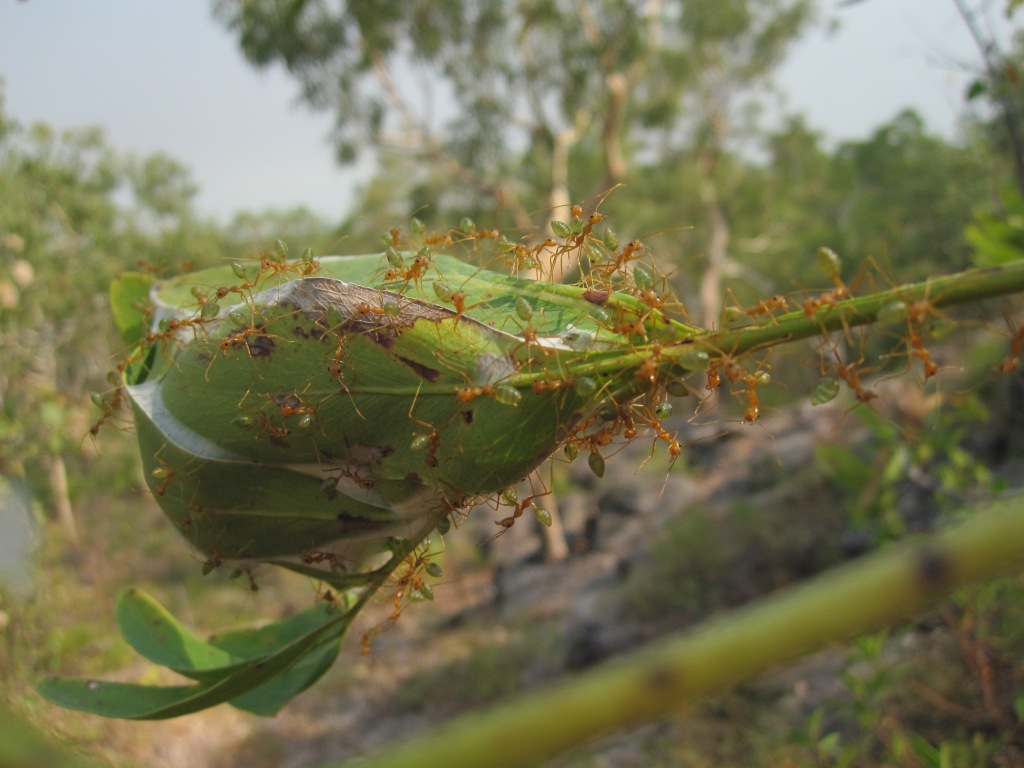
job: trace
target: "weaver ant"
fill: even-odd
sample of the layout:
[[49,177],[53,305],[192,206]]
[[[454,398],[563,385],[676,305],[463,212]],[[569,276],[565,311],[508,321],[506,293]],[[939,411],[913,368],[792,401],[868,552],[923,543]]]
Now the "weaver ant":
[[644,244],[639,240],[631,240],[619,251],[606,262],[594,266],[594,270],[602,272],[606,279],[611,277],[615,272],[623,270],[632,261],[644,250]]
[[928,299],[923,299],[914,302],[907,306],[906,313],[910,335],[909,342],[910,354],[922,361],[925,381],[938,373],[939,367],[932,359],[919,333],[921,322],[928,315],[939,315]]
[[453,291],[448,283],[442,280],[437,280],[432,283],[433,290],[438,299],[443,302],[450,303],[456,311],[455,320],[456,325],[466,311],[473,309],[486,303],[480,302],[467,306],[466,303],[467,295],[462,289]]
[[391,268],[385,272],[384,279],[385,284],[402,282],[401,291],[405,291],[411,281],[418,290],[422,290],[422,279],[432,264],[432,252],[430,246],[425,246],[419,250],[414,258],[412,265],[407,268],[403,266]]
[[819,310],[828,307],[833,307],[840,301],[850,298],[853,291],[844,283],[841,277],[842,264],[839,256],[828,247],[820,247],[818,253],[818,263],[822,272],[833,280],[835,287],[831,290],[818,296],[805,300],[802,305],[804,313],[809,317],[814,317]]
[[173,339],[179,332],[187,328],[192,328],[194,333],[196,328],[201,327],[211,320],[216,317],[219,307],[214,301],[203,304],[199,315],[183,319],[166,318],[160,321],[159,330],[149,333],[145,339],[145,345],[150,346],[159,341],[165,341]]
[[1024,349],[1024,322],[1018,328],[1011,340],[1010,355],[1002,361],[998,367],[998,370],[1003,373],[1010,373],[1014,371],[1019,367],[1021,354]]
[[324,551],[310,551],[299,555],[300,561],[304,564],[310,565],[323,563],[327,563],[332,572],[345,572],[347,568],[335,553]]
[[[760,401],[757,391],[758,386],[769,383],[771,379],[770,373],[766,370],[758,370],[752,373],[730,356],[724,354],[719,358],[714,360],[710,363],[706,372],[707,380],[706,389],[713,392],[721,387],[723,377],[730,382],[732,394],[745,393],[747,398],[747,403],[744,415],[744,421],[751,423],[758,420],[760,413]],[[743,383],[744,389],[737,393],[734,386],[738,383]]]
[[[861,374],[860,367],[864,361],[863,356],[859,359],[850,363],[844,363],[837,345],[831,344],[831,351],[835,361],[835,375],[841,380],[853,391],[858,401],[865,404],[878,396],[873,390],[865,388],[861,380]],[[823,402],[829,392],[822,388],[819,397]],[[825,374],[823,358],[822,365],[822,373]]]
[[397,589],[392,596],[393,610],[388,619],[392,624],[399,619],[404,606],[403,601],[407,594],[411,601],[434,600],[433,587],[425,580],[424,574],[438,579],[442,574],[441,566],[431,561],[435,553],[431,551],[431,542],[428,538],[411,553],[407,555],[395,570],[404,569],[403,573],[396,578],[393,574],[389,583]]
[[756,317],[760,315],[772,316],[777,312],[788,312],[790,309],[789,303],[785,297],[777,294],[772,296],[767,299],[760,299],[751,309],[745,309],[739,306],[728,306],[723,311],[727,318],[731,320],[746,317]]
[[97,392],[91,393],[91,400],[97,406],[102,408],[103,412],[99,418],[92,426],[88,432],[91,437],[95,439],[103,425],[112,418],[121,410],[124,391],[122,385],[117,385],[114,389],[104,395]]
[[274,404],[278,409],[282,417],[287,418],[299,416],[296,426],[300,429],[308,429],[313,423],[316,413],[316,407],[305,404],[298,394],[277,394],[271,398]]
[[159,465],[150,472],[151,476],[155,479],[161,481],[159,485],[151,491],[160,498],[164,496],[177,471],[161,458],[159,452],[154,457]]

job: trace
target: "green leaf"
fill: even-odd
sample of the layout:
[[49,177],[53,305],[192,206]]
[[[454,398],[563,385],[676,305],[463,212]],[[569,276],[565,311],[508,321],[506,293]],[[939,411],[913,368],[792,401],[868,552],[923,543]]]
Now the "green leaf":
[[[245,663],[273,653],[337,618],[328,605],[322,604],[283,620],[259,628],[238,630],[211,638],[209,642],[198,640],[153,598],[141,590],[133,589],[125,592],[118,602],[116,617],[124,639],[145,658],[200,682],[211,682],[221,679]],[[333,663],[340,649],[340,639],[313,651],[290,669],[246,694],[231,700],[232,705],[259,715],[273,715],[296,695],[317,680]]]
[[189,632],[162,606],[146,593],[136,588],[122,594],[118,602],[115,613],[117,624],[126,642],[147,660],[172,669],[195,679],[216,679],[219,677],[194,673],[237,666],[243,661],[222,648],[200,641]]
[[337,609],[322,601],[312,608],[282,620],[256,628],[241,629],[210,637],[208,643],[238,658],[248,660],[272,653],[316,630],[338,619]]
[[[328,665],[326,658],[334,656],[321,648],[325,643],[339,640],[352,617],[344,613],[285,646],[276,652],[247,662],[217,680],[190,686],[152,686],[91,680],[51,679],[38,684],[39,693],[56,705],[108,717],[144,720],[164,719],[188,714],[239,698],[246,709],[271,712],[286,691],[289,696],[316,680]],[[323,653],[320,657],[315,656],[301,672],[291,669],[316,651]],[[246,697],[269,681],[274,681],[262,698],[258,695]]]
[[321,648],[312,652],[293,667],[249,692],[230,701],[232,706],[262,716],[271,716],[277,713],[297,695],[317,681],[332,665],[340,653],[341,641],[328,644]]
[[112,282],[110,289],[111,310],[117,327],[126,343],[133,346],[143,342],[148,332],[148,320],[142,308],[149,300],[150,291],[155,281],[152,277],[140,273],[126,272],[118,279]]
[[90,680],[53,678],[39,683],[37,689],[41,695],[53,704],[66,708],[112,718],[135,719],[156,719],[195,712],[204,707],[186,705],[189,699],[195,700],[198,694],[208,692],[208,688],[196,686],[159,687],[125,683]]
[[988,90],[987,83],[981,79],[974,79],[969,85],[965,94],[965,99],[969,101],[973,100],[985,94]]

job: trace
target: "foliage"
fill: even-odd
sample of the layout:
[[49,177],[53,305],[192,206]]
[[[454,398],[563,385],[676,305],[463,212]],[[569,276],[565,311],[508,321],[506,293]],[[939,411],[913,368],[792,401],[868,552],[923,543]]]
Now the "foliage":
[[[486,413],[496,433],[524,413],[541,393],[559,401],[559,419],[580,396],[574,383],[596,372],[601,394],[626,381],[645,398],[636,409],[618,392],[614,418],[558,438],[601,473],[610,433],[638,430],[665,452],[682,441],[656,411],[655,383],[683,391],[735,396],[739,418],[757,422],[784,362],[751,350],[805,333],[817,338],[808,368],[817,399],[847,388],[887,459],[877,483],[844,448],[830,453],[835,487],[863,488],[863,524],[892,523],[900,472],[923,473],[952,498],[986,478],[984,469],[961,448],[964,423],[927,433],[916,448],[873,411],[878,354],[931,384],[937,341],[927,333],[954,282],[978,286],[976,273],[887,292],[901,278],[926,279],[966,265],[970,251],[960,229],[974,208],[979,212],[968,242],[1004,266],[1016,260],[1015,198],[991,215],[983,204],[1008,182],[1007,143],[994,140],[996,123],[974,127],[955,143],[934,138],[913,113],[901,113],[866,139],[831,149],[797,116],[775,131],[754,130],[755,102],[791,39],[813,19],[809,2],[664,3],[666,18],[643,17],[633,5],[608,3],[592,28],[578,22],[581,4],[479,4],[467,17],[462,3],[370,5],[268,2],[217,4],[254,62],[282,61],[300,77],[312,102],[339,111],[339,155],[376,145],[386,170],[365,190],[362,208],[336,230],[304,210],[241,215],[224,227],[196,218],[190,175],[169,157],[131,158],[112,152],[96,130],[61,134],[0,119],[0,292],[3,344],[13,363],[4,372],[3,472],[42,476],[49,457],[77,457],[91,417],[65,394],[96,389],[100,422],[120,423],[116,406],[135,400],[124,387],[175,376],[173,362],[212,358],[180,388],[178,417],[217,431],[230,416],[232,445],[269,456],[329,414],[306,374],[279,390],[258,382],[260,338],[280,342],[289,329],[256,330],[269,313],[258,303],[259,289],[316,276],[313,258],[285,260],[271,248],[236,274],[229,261],[263,250],[275,236],[328,253],[345,237],[344,251],[372,250],[415,210],[399,267],[379,253],[346,279],[366,283],[374,293],[362,320],[342,323],[358,338],[351,346],[335,323],[318,360],[357,380],[378,365],[359,345],[416,300],[450,313],[435,324],[437,343],[479,334],[483,345],[501,339],[528,368],[505,381],[520,396],[466,373],[444,353],[445,393],[452,404],[462,391],[475,414]],[[326,669],[361,602],[352,585],[385,593],[388,626],[409,601],[430,599],[437,565],[409,526],[387,539],[377,524],[395,521],[384,504],[369,523],[378,561],[332,561],[328,549],[304,550],[286,567],[327,580],[317,605],[296,620],[298,637],[277,626],[203,642],[140,592],[127,593],[117,614],[124,636],[141,655],[199,682],[139,698],[143,685],[52,684],[51,693],[89,709],[97,691],[117,693],[106,713],[136,716],[171,715],[226,699],[253,712],[272,713]],[[582,295],[554,285],[511,281],[436,257],[421,269],[413,256],[429,237],[437,250],[462,240],[471,263],[549,269],[537,244],[559,225],[583,230],[568,201],[590,195],[589,205],[614,221],[622,243],[587,238],[600,261],[622,257],[627,243],[642,232],[644,257],[655,249],[671,280],[656,273],[648,296],[629,252],[622,269],[599,268],[616,311],[610,321],[591,313],[592,331],[612,345],[602,365],[539,355],[528,336],[542,328],[564,335],[550,293],[579,308]],[[753,550],[786,552],[823,566],[834,554],[827,546],[783,538],[751,510],[739,504],[725,516],[737,526],[728,540],[693,516],[669,527],[647,572],[644,610],[701,614],[734,602],[716,566],[740,563]],[[903,681],[888,670],[865,688],[852,673],[848,685],[866,719],[858,742],[819,716],[807,725],[818,766],[881,749],[893,764],[929,764],[1001,754],[1013,724],[991,739],[959,730],[944,739],[915,722],[881,718],[884,697]],[[209,577],[233,575],[241,589],[273,590],[274,581],[249,558],[229,563],[213,535],[199,536],[200,496],[223,467],[169,444],[141,404],[146,482],[182,528]],[[430,471],[430,459],[467,456],[455,411],[421,413],[430,394],[406,389],[386,409],[402,427],[400,464],[446,503],[468,477]],[[52,633],[37,671],[103,675],[126,661],[127,647],[101,644],[93,629]],[[115,382],[102,382],[110,342],[96,331],[108,279],[134,263],[141,273],[119,282],[112,309],[134,346]],[[500,687],[515,685],[500,665],[531,657],[522,647],[512,646],[482,653],[448,670],[473,702],[475,675]],[[284,510],[284,497],[261,499],[266,465],[260,463],[226,482],[219,512],[243,499]],[[199,288],[160,299],[161,317],[140,316],[151,277],[213,264],[221,268],[174,283]],[[431,123],[410,112],[410,82],[426,71],[453,110]],[[1009,330],[999,340],[1002,372],[1016,375],[1022,336],[1013,305],[1004,305]],[[717,311],[700,286],[713,246],[720,250],[726,310]],[[153,565],[166,546],[141,552],[127,545],[135,571],[178,583],[184,568]],[[830,285],[812,289],[822,242],[864,263],[824,274]],[[671,349],[695,339],[706,342],[708,373],[694,374]],[[494,500],[502,524],[530,511],[543,518],[540,498]],[[359,495],[364,468],[333,467],[326,488]],[[664,336],[655,303],[676,311],[670,287],[691,310]],[[880,347],[849,329],[882,316],[888,327]],[[208,373],[224,390],[216,408],[194,408]],[[265,533],[255,515],[241,514],[235,555],[247,555],[242,537]],[[1013,265],[985,289],[956,298],[1016,290]],[[506,290],[532,298],[531,317],[499,298]],[[198,602],[189,609],[201,625],[224,611]],[[232,289],[218,312],[203,316],[219,285]],[[69,598],[47,586],[46,602],[71,614]],[[103,467],[126,484],[131,463],[112,461]],[[314,488],[306,518],[316,518],[326,493]],[[781,566],[761,575],[776,585],[793,577]],[[978,611],[1004,617],[1005,594]],[[505,241],[490,240],[491,224],[507,226]],[[486,225],[445,226],[467,214]],[[460,65],[469,51],[482,63],[478,71]],[[1012,617],[989,632],[1017,633]],[[627,193],[603,194],[618,180],[630,184]],[[596,279],[586,258],[575,278]],[[644,333],[621,333],[631,321],[644,324]],[[445,686],[428,673],[419,684]],[[147,635],[154,620],[166,636]]]
[[[750,126],[789,44],[816,18],[813,0],[678,0],[658,4],[549,2],[419,3],[380,4],[216,0],[215,13],[237,37],[244,55],[258,67],[280,62],[300,83],[307,103],[335,114],[338,155],[346,161],[371,148],[382,158],[386,195],[375,182],[350,224],[357,229],[362,216],[374,222],[401,220],[414,211],[435,226],[465,215],[499,228],[536,232],[538,241],[548,236],[548,222],[537,225],[531,212],[540,209],[551,219],[563,215],[573,200],[595,198],[621,182],[645,191],[635,206],[646,214],[608,209],[620,221],[631,223],[627,238],[642,233],[650,220],[659,229],[667,221],[708,226],[693,241],[711,267],[700,291],[704,325],[717,315],[722,275],[733,270],[728,246],[731,222],[724,209],[738,182],[735,146],[749,145]],[[658,169],[668,178],[660,193],[650,184]],[[666,251],[665,261],[687,262]]]
[[982,266],[1000,264],[1017,259],[1024,251],[1024,198],[1016,189],[1007,189],[1002,196],[999,213],[980,210],[976,212],[974,222],[967,227],[965,236],[974,248],[974,261]]
[[[573,260],[584,275],[580,286],[508,277],[432,253],[431,244],[451,241],[412,222],[416,253],[400,251],[402,232],[393,229],[384,255],[315,259],[309,251],[291,261],[283,241],[251,267],[239,262],[154,285],[131,274],[114,285],[115,315],[134,351],[118,365],[118,382],[101,422],[115,418],[121,401],[131,402],[149,486],[178,530],[207,558],[204,573],[229,563],[256,588],[251,563],[268,562],[322,581],[333,589],[324,607],[250,635],[230,634],[213,643],[200,643],[158,605],[135,592],[122,597],[119,622],[125,639],[144,656],[198,681],[194,686],[158,687],[91,681],[46,681],[39,690],[56,703],[114,717],[157,719],[185,714],[226,701],[255,712],[272,713],[322,675],[337,655],[339,641],[372,594],[389,583],[395,588],[393,621],[406,599],[431,599],[429,538],[433,531],[446,532],[464,509],[483,499],[512,508],[497,524],[507,530],[528,510],[547,524],[551,519],[537,501],[551,491],[543,486],[519,501],[512,487],[561,446],[571,460],[583,452],[594,475],[605,474],[603,450],[618,435],[635,440],[642,429],[676,458],[682,445],[661,423],[671,412],[668,395],[689,393],[694,371],[704,371],[710,388],[727,385],[746,400],[745,421],[760,417],[758,388],[769,382],[759,363],[743,364],[749,351],[820,335],[825,349],[831,333],[880,320],[904,320],[915,340],[907,344],[930,378],[938,371],[915,327],[941,306],[1019,291],[1024,285],[1024,264],[955,275],[855,298],[842,280],[839,256],[822,248],[818,263],[834,286],[784,316],[763,304],[723,330],[702,329],[671,319],[672,297],[654,290],[656,271],[640,259],[640,243],[618,244],[602,225],[604,215],[579,208],[549,258]],[[544,254],[465,221],[458,231],[473,247],[491,246],[515,271],[528,263],[540,270]],[[871,399],[854,371],[834,350],[836,373],[864,403]]]
[[[102,389],[113,337],[93,324],[81,320],[103,310],[100,297],[123,264],[152,256],[152,263],[166,262],[166,250],[186,226],[193,187],[185,170],[178,163],[159,155],[140,160],[120,156],[108,147],[99,129],[77,129],[59,134],[42,123],[25,128],[4,113],[0,100],[0,244],[4,264],[0,276],[0,339],[6,355],[0,379],[0,469],[7,475],[27,475],[38,494],[59,505],[47,477],[55,462],[67,457],[89,462],[81,447],[92,409],[85,394],[92,389]],[[127,195],[132,215],[118,201]],[[124,472],[108,465],[106,471],[122,476]]]

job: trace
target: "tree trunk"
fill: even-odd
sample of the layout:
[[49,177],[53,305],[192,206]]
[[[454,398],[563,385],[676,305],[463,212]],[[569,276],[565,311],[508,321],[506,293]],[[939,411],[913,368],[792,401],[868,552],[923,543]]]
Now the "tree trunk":
[[545,526],[538,523],[542,535],[544,560],[548,563],[562,562],[569,556],[569,550],[565,535],[564,527],[559,513],[557,499],[554,493],[544,499],[544,506],[551,516],[551,526]]
[[708,177],[703,184],[702,195],[710,231],[707,252],[707,266],[702,277],[700,289],[701,323],[705,328],[717,327],[722,311],[722,278],[727,260],[727,250],[730,234],[727,220],[719,201],[714,182]]
[[70,541],[77,547],[79,540],[73,510],[68,491],[67,475],[65,462],[60,455],[46,457],[45,463],[50,499],[56,518],[65,530]]

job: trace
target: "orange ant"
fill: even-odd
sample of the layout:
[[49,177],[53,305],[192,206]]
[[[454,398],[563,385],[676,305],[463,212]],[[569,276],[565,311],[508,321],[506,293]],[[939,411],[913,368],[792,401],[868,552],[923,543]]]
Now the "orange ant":
[[857,363],[849,365],[844,365],[837,353],[836,357],[837,365],[836,372],[839,377],[854,391],[857,398],[861,403],[866,403],[878,396],[875,392],[864,388],[861,381]]
[[355,485],[363,490],[372,490],[375,486],[374,479],[362,477],[355,469],[341,468],[334,470],[339,473],[335,476],[327,476],[321,484],[321,491],[330,501],[337,497],[338,493],[337,489],[342,477],[347,478],[352,481]]
[[844,283],[841,277],[842,264],[839,256],[829,248],[823,247],[818,249],[818,260],[819,266],[823,273],[832,279],[835,286],[832,290],[824,293],[817,297],[813,297],[803,302],[802,307],[805,314],[809,317],[814,317],[819,310],[825,307],[833,307],[840,301],[850,298],[853,291]]
[[599,270],[604,273],[606,278],[623,269],[628,263],[636,258],[639,253],[643,251],[644,247],[643,243],[639,240],[632,240],[627,243],[616,255],[607,262],[595,266],[595,270]]
[[244,294],[251,298],[251,293],[250,289],[255,285],[247,282],[243,284],[234,286],[219,286],[215,291],[216,300],[222,300],[227,297],[229,293],[237,293],[241,295]]
[[927,299],[922,299],[909,304],[906,309],[906,314],[910,334],[909,343],[911,356],[921,360],[926,381],[938,373],[939,367],[932,359],[918,331],[921,321],[929,314],[938,314],[932,304]]
[[250,591],[255,592],[259,591],[252,568],[248,567],[243,568],[237,568],[230,574],[229,578],[233,580],[238,578],[243,575],[247,577],[249,589]]
[[417,289],[422,290],[422,279],[431,265],[431,250],[429,246],[424,246],[417,253],[410,267],[395,267],[388,270],[384,276],[385,283],[392,283],[403,282],[402,291],[406,289],[411,281]]
[[161,458],[162,450],[157,452],[154,457],[159,465],[150,472],[151,477],[162,482],[152,491],[155,495],[162,498],[165,494],[177,471]]
[[311,426],[316,413],[315,407],[304,404],[302,399],[297,394],[279,394],[273,396],[272,400],[277,407],[282,417],[287,418],[294,416],[300,416],[297,426],[301,429]]
[[565,243],[556,250],[555,257],[560,256],[582,247],[587,241],[596,225],[607,217],[603,214],[596,212],[591,213],[585,222],[582,217],[584,212],[582,205],[577,204],[572,206],[570,210],[571,220],[569,224],[553,221],[552,226],[556,235],[564,239]]
[[441,301],[452,304],[456,312],[455,321],[456,325],[466,311],[482,305],[486,302],[481,302],[468,306],[466,304],[467,295],[464,291],[460,290],[453,291],[448,283],[442,280],[438,280],[433,282],[432,286],[435,294]]
[[[244,346],[251,358],[266,357],[271,354],[275,344],[271,336],[264,332],[266,326],[259,324],[233,330],[223,339],[219,343],[219,348],[226,357],[228,351],[239,348]],[[250,337],[255,337],[251,342]]]
[[347,342],[347,338],[343,331],[339,330],[338,337],[338,341],[332,362],[328,367],[328,374],[339,383],[343,383],[344,373],[343,362],[345,346]]
[[257,410],[254,416],[247,414],[242,414],[236,417],[232,423],[243,430],[247,430],[253,426],[258,426],[261,432],[267,435],[270,439],[271,443],[277,446],[287,446],[285,439],[291,434],[291,430],[286,427],[276,425],[263,411]]
[[[682,446],[679,441],[677,434],[669,433],[662,424],[662,420],[670,417],[672,413],[672,405],[667,402],[662,402],[652,407],[648,404],[640,412],[643,419],[654,431],[654,443],[652,447],[652,457],[658,440],[665,442],[673,463],[682,452]],[[623,437],[630,440],[637,436],[637,429],[630,414],[626,412],[620,414],[620,418],[626,426],[623,432]]]
[[428,540],[418,547],[416,551],[407,555],[399,566],[404,568],[404,572],[390,583],[397,588],[392,597],[393,610],[388,620],[393,623],[399,619],[403,608],[403,601],[407,594],[411,600],[432,600],[434,596],[433,590],[423,577],[425,573],[432,576],[441,576],[441,569],[437,564],[429,562],[434,555],[430,551],[430,541]]
[[635,318],[632,320],[625,320],[620,317],[620,321],[612,325],[611,329],[614,333],[626,336],[640,336],[646,341],[648,337],[647,330],[642,318]]
[[260,259],[260,277],[270,274],[276,276],[283,275],[293,271],[293,267],[283,260],[278,260],[266,256]]
[[720,364],[721,363],[717,360],[711,362],[706,372],[707,380],[706,389],[709,391],[714,391],[719,389],[721,385],[721,378],[719,370]]
[[1010,355],[999,364],[998,370],[1003,373],[1010,373],[1014,371],[1019,367],[1021,354],[1024,349],[1024,322],[1018,328],[1011,340],[1011,344]]
[[517,387],[512,385],[499,383],[497,386],[487,385],[456,388],[455,392],[459,402],[470,403],[481,396],[489,396],[501,404],[513,406],[518,405],[522,397]]
[[164,319],[160,324],[161,330],[149,333],[144,340],[147,347],[159,341],[172,340],[178,332],[186,328],[192,328],[194,333],[196,328],[202,326],[216,316],[216,312],[207,311],[205,308],[210,306],[217,307],[213,304],[204,304],[204,311],[199,315],[184,319]]
[[100,430],[104,424],[112,418],[121,409],[123,394],[123,387],[118,385],[109,394],[92,393],[91,398],[95,405],[103,408],[103,412],[99,418],[92,426],[89,430],[89,434],[94,440],[98,435]]
[[865,388],[861,380],[860,366],[863,362],[863,358],[848,364],[844,363],[837,347],[832,345],[832,354],[835,360],[835,373],[854,393],[860,403],[866,404],[878,396],[873,390]]
[[757,420],[760,414],[760,404],[757,389],[758,385],[766,383],[770,380],[770,376],[765,370],[758,373],[750,373],[732,358],[726,357],[723,362],[723,371],[727,379],[733,384],[740,381],[744,384],[748,402],[744,415],[744,420],[751,423]]
[[220,553],[215,551],[203,564],[202,569],[202,573],[204,576],[219,568],[223,564],[224,558]]
[[819,296],[810,298],[804,301],[802,305],[803,310],[806,316],[812,318],[822,309],[828,307],[835,307],[839,301],[849,298],[852,294],[848,287],[841,283],[838,287]]
[[556,391],[575,386],[575,380],[571,379],[538,379],[533,381],[531,385],[532,391],[536,394],[542,394],[548,391]]
[[408,418],[412,419],[422,426],[430,430],[429,432],[425,433],[414,434],[413,438],[410,444],[410,450],[415,453],[426,452],[425,461],[426,466],[432,468],[436,468],[438,464],[437,454],[439,446],[440,436],[440,432],[431,425],[418,419],[414,419],[412,413],[415,402],[415,398],[413,404],[410,408]]
[[457,397],[461,402],[468,403],[483,395],[493,397],[495,393],[495,387],[488,385],[483,386],[474,386],[463,388],[457,388],[456,393]]
[[[722,354],[721,358],[711,362],[706,372],[707,378],[706,389],[713,392],[721,387],[723,377],[733,385],[741,383],[745,386],[739,393],[745,393],[747,398],[747,405],[744,414],[744,420],[749,423],[757,421],[760,415],[760,402],[757,390],[757,386],[770,382],[770,374],[764,370],[754,373],[747,371],[739,362],[727,355]],[[731,387],[732,394],[738,394],[735,389]]]
[[291,430],[285,427],[276,425],[260,410],[257,417],[261,431],[269,437],[272,443],[277,444],[282,444],[285,438],[291,434]]
[[668,452],[671,457],[673,462],[682,454],[682,447],[676,436],[667,432],[662,425],[660,421],[654,419],[653,424],[656,431],[656,438],[666,442]]
[[516,520],[520,518],[525,510],[530,507],[537,509],[534,499],[540,498],[549,494],[550,491],[545,490],[539,493],[535,493],[528,496],[520,502],[515,503],[512,514],[500,520],[495,521],[495,524],[502,528],[492,539],[501,535],[515,524]]
[[[200,312],[188,318],[162,318],[158,324],[158,329],[150,332],[133,352],[116,366],[118,373],[123,373],[132,364],[138,362],[144,358],[152,347],[159,342],[173,341],[179,332],[187,328],[192,328],[194,337],[198,336],[196,329],[215,319],[219,311],[218,304],[203,297],[200,303]],[[153,314],[151,306],[146,313],[147,318]]]
[[355,470],[343,468],[339,470],[339,474],[341,477],[345,477],[351,480],[359,487],[364,490],[371,490],[375,487],[375,483],[373,479],[363,477]]
[[214,294],[217,301],[222,300],[227,297],[230,293],[237,293],[245,301],[251,300],[252,294],[252,289],[255,288],[263,272],[258,273],[255,278],[251,278],[242,264],[238,262],[233,262],[231,266],[233,271],[236,276],[243,280],[241,284],[229,286],[220,286],[215,289]]
[[540,261],[539,256],[545,251],[557,249],[559,245],[557,241],[551,238],[547,238],[529,249],[521,243],[499,243],[503,251],[513,255],[505,261],[512,273],[522,270],[540,269]]
[[651,288],[645,288],[640,294],[639,298],[640,302],[653,309],[658,310],[663,310],[670,294],[662,294],[660,295]]
[[761,384],[767,384],[770,380],[770,376],[765,370],[760,373],[748,375],[744,380],[748,401],[744,416],[744,420],[749,423],[756,421],[759,417],[760,413],[760,404],[757,392],[757,386]]
[[652,354],[642,362],[640,366],[634,374],[637,379],[642,382],[648,383],[653,387],[656,385],[659,377],[659,363],[662,347],[660,343],[655,343],[652,347]]
[[360,654],[363,656],[369,656],[371,652],[371,646],[372,640],[377,638],[381,632],[380,628],[375,626],[363,633],[360,644]]
[[777,311],[789,312],[789,305],[786,298],[780,295],[775,295],[765,299],[759,300],[757,304],[752,308],[744,311],[744,315],[755,317],[758,315],[772,315]]
[[911,344],[911,354],[921,360],[923,368],[925,380],[937,374],[939,369],[938,365],[932,360],[929,352],[925,347],[923,341],[916,331],[912,331]]
[[[308,276],[316,272],[319,268],[319,261],[312,256],[312,249],[308,248],[303,252],[301,262],[288,261],[288,247],[283,241],[277,240],[273,254],[265,251],[261,256],[259,273],[256,282],[261,278],[270,275],[279,276],[293,274]],[[236,274],[243,278],[244,273],[236,270]]]
[[312,565],[326,562],[329,566],[332,572],[348,570],[335,553],[324,551],[312,551],[300,554],[299,559],[303,564]]
[[449,233],[441,234],[432,233],[423,235],[423,241],[425,245],[444,247],[454,245],[454,239],[449,231]]

